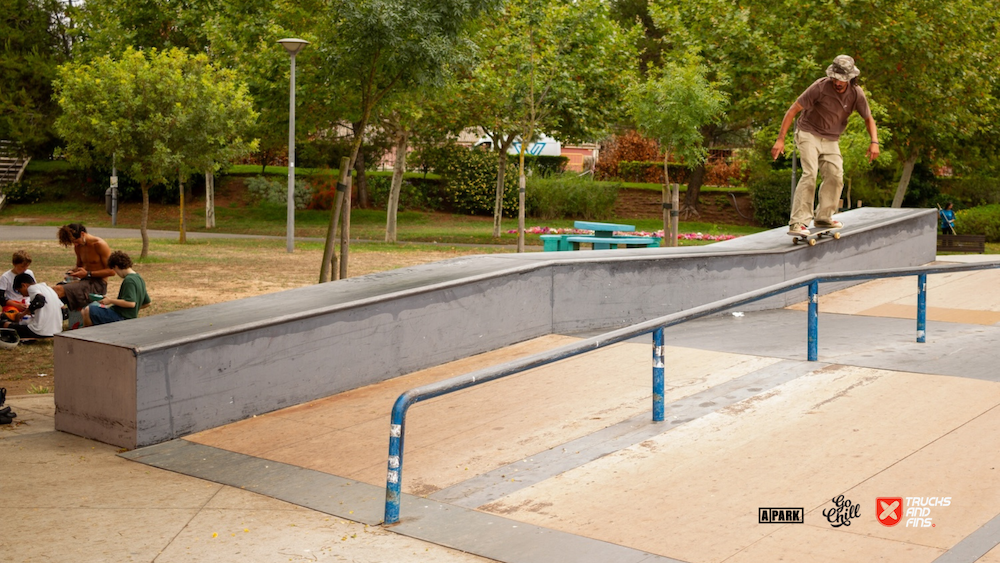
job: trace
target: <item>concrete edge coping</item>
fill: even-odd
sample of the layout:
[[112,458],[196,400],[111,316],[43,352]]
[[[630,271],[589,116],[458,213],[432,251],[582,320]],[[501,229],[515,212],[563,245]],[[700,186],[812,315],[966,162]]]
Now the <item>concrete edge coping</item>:
[[[702,258],[739,255],[754,255],[792,252],[800,249],[791,245],[783,249],[768,249],[708,250],[709,245],[699,247],[685,247],[684,251],[674,250],[682,247],[577,251],[571,253],[561,252],[544,253],[552,256],[529,257],[522,254],[510,256],[486,256],[507,260],[519,260],[521,264],[488,272],[453,279],[321,307],[308,311],[300,311],[268,318],[266,324],[270,326],[307,319],[400,298],[424,294],[445,289],[458,287],[505,276],[534,272],[545,268],[571,265],[631,261],[652,261]],[[222,337],[249,331],[261,326],[263,322],[245,322],[218,329],[202,331],[195,335],[165,340],[149,346],[125,346],[112,342],[100,343],[131,350],[136,357],[139,353],[151,352],[202,340]],[[923,210],[916,209],[909,213],[842,233],[846,237],[910,220],[936,211],[931,209]],[[62,331],[57,337],[92,342],[90,338]],[[363,277],[349,279],[362,281]]]

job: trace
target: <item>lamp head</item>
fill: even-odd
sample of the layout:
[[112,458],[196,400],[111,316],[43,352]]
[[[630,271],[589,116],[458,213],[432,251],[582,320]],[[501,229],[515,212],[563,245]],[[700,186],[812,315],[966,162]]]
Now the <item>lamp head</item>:
[[277,41],[285,48],[289,55],[294,56],[300,52],[309,42],[302,39],[294,38],[287,38]]

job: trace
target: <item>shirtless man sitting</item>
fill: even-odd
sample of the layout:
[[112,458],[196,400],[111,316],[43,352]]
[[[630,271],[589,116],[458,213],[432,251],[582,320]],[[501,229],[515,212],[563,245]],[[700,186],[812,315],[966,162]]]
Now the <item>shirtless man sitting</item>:
[[88,306],[90,293],[104,295],[107,290],[107,278],[115,275],[113,270],[108,267],[107,263],[112,251],[103,239],[87,233],[85,226],[78,223],[62,226],[57,233],[60,244],[66,247],[72,246],[76,255],[76,267],[66,273],[68,277],[78,278],[76,281],[52,287],[58,296],[66,301],[69,308],[76,311]]

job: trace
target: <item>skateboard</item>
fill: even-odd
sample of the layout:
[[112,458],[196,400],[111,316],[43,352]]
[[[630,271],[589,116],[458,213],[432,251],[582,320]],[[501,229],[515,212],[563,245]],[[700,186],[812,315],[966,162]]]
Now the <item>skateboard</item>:
[[793,238],[793,244],[797,245],[801,242],[807,242],[809,246],[814,246],[819,239],[825,237],[830,237],[836,239],[840,238],[840,231],[843,227],[817,228],[813,227],[808,234],[790,234]]

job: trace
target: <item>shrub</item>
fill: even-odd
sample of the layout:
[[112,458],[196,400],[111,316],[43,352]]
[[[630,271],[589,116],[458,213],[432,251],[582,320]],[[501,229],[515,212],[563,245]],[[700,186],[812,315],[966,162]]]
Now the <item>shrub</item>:
[[962,234],[972,234],[985,235],[987,242],[1000,242],[1000,204],[992,204],[959,211],[956,214],[956,231]]
[[620,161],[639,162],[646,162],[662,160],[662,155],[658,142],[644,137],[635,131],[628,131],[622,135],[613,136],[601,145],[598,161],[595,168],[595,173],[598,180],[607,179],[619,179],[619,165]]
[[749,167],[746,161],[734,159],[728,163],[724,160],[720,159],[715,159],[706,163],[706,170],[704,182],[705,185],[721,186],[745,186],[749,175]]
[[752,175],[748,183],[748,190],[754,209],[754,218],[760,224],[766,227],[773,228],[787,224],[791,206],[790,170],[776,171],[769,171],[761,170]]
[[[442,184],[439,180],[415,178],[410,178],[403,181],[401,188],[399,206],[400,211],[416,209],[439,211],[445,209]],[[331,173],[314,176],[313,180],[314,192],[307,208],[317,210],[331,210],[335,202],[337,176]],[[368,175],[368,182],[369,194],[373,207],[385,209],[387,205],[388,197],[391,186],[391,176],[380,176]]]
[[33,204],[39,202],[43,196],[43,192],[40,188],[30,181],[26,179],[22,179],[21,181],[7,185],[2,187],[2,192],[6,197],[8,203],[29,204]]
[[339,167],[341,157],[350,156],[352,147],[351,139],[347,138],[331,139],[318,138],[299,143],[295,146],[296,158],[296,166],[306,168],[321,168],[325,167],[334,168]]
[[938,182],[941,188],[943,200],[949,201],[969,207],[973,207],[1000,203],[1000,179],[987,177],[953,177],[951,178],[939,178]]
[[[626,182],[664,183],[663,165],[662,161],[620,161],[618,167],[618,173],[616,178]],[[679,163],[669,163],[670,184],[687,183],[691,171]]]
[[933,206],[933,203],[939,199],[939,189],[937,179],[934,175],[930,165],[922,161],[918,161],[915,165],[902,203],[903,207],[924,207]]
[[619,161],[616,177],[624,181],[633,182],[662,182],[663,176],[662,162],[648,161]]
[[[404,179],[400,185],[399,211],[418,209],[432,210],[436,209],[434,201],[439,201],[440,197],[435,198],[432,194],[440,191],[440,182],[432,181],[423,182]],[[369,194],[373,207],[387,209],[392,181],[392,176],[370,176],[368,178]]]
[[541,219],[558,219],[567,218],[591,220],[600,220],[612,217],[613,211],[621,185],[594,182],[590,177],[579,177],[574,174],[564,174],[547,178],[532,177],[526,180],[526,212],[533,217]]
[[[489,215],[493,215],[498,167],[497,153],[476,149],[468,149],[454,144],[443,155],[437,169],[445,180],[445,191],[449,205],[454,211],[463,213]],[[503,202],[503,214],[515,214],[518,208],[516,176],[508,162],[505,178],[505,188]]]
[[[525,154],[525,164],[526,170],[530,170],[533,176],[539,176],[546,177],[564,172],[569,161],[568,157],[561,156],[535,155],[531,155]],[[518,156],[509,157],[509,161],[516,163]]]
[[[249,198],[254,205],[276,205],[285,206],[287,202],[287,193],[288,185],[286,180],[269,179],[261,176],[245,179]],[[294,196],[296,209],[306,209],[312,198],[312,189],[307,186],[304,180],[296,179]]]

